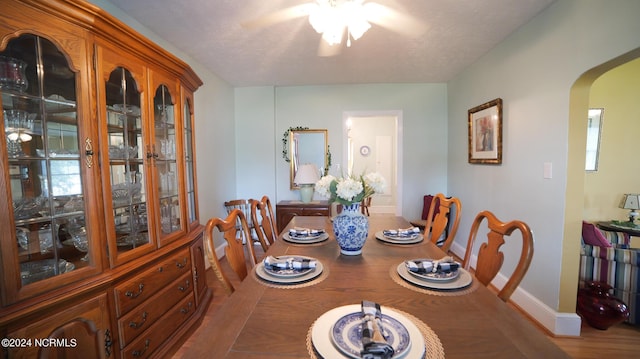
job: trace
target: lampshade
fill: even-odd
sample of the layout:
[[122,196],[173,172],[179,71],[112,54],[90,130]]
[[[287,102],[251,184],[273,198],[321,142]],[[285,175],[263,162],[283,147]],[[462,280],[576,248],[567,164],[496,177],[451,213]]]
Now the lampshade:
[[318,169],[315,164],[303,164],[297,171],[293,182],[299,185],[310,184],[315,184],[319,179],[319,173]]
[[619,206],[621,208],[630,210],[629,215],[629,222],[633,223],[635,219],[640,214],[636,210],[640,209],[640,194],[625,194]]
[[640,209],[640,194],[625,194],[621,202],[619,207],[625,209],[630,209],[635,210]]

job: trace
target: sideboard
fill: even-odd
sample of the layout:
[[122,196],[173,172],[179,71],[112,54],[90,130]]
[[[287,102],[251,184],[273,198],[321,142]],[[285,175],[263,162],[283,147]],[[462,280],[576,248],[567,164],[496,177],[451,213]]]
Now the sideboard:
[[319,201],[312,201],[308,203],[305,203],[301,201],[287,200],[277,202],[276,209],[277,231],[280,234],[294,216],[330,216],[330,206],[327,200]]

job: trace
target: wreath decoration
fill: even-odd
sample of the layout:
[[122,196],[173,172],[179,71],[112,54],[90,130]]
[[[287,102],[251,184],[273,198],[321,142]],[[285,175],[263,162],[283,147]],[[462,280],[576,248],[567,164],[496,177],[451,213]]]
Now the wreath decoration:
[[282,141],[283,145],[282,155],[284,159],[287,163],[291,161],[288,155],[288,142],[289,136],[291,131],[304,130],[306,130],[310,128],[308,127],[303,127],[300,126],[296,127],[291,127],[284,132]]

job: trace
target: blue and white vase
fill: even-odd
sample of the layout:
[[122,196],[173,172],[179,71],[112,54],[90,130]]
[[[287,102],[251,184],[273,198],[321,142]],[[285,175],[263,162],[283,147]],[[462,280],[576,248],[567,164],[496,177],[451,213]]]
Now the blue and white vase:
[[369,225],[368,218],[361,213],[360,208],[360,203],[348,205],[343,205],[341,213],[334,218],[333,223],[333,229],[342,254],[347,255],[361,255],[363,247],[368,235]]

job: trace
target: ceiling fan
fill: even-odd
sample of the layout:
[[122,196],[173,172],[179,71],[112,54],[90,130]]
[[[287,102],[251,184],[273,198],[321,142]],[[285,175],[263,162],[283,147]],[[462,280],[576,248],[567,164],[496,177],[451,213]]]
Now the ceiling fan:
[[333,56],[338,54],[342,48],[342,44],[345,39],[347,47],[351,47],[351,41],[358,39],[374,24],[403,35],[413,37],[423,34],[426,30],[426,25],[409,15],[372,1],[362,0],[315,0],[272,12],[244,23],[244,28],[255,28],[264,27],[301,17],[308,17],[310,25],[320,34],[322,34],[318,50],[318,56]]

